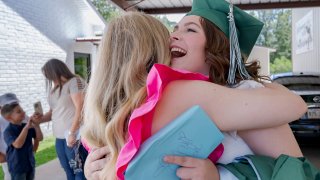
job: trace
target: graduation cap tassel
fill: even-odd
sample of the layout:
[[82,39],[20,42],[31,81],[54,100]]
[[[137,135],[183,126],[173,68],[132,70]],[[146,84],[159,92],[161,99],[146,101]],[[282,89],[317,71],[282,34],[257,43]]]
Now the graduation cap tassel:
[[230,61],[229,72],[227,82],[230,85],[234,85],[236,82],[235,78],[236,70],[238,69],[242,78],[243,79],[249,79],[250,77],[249,73],[246,71],[244,63],[243,63],[240,49],[237,34],[237,32],[234,20],[233,10],[233,6],[230,2],[230,10],[228,18],[229,18],[229,29],[230,53]]

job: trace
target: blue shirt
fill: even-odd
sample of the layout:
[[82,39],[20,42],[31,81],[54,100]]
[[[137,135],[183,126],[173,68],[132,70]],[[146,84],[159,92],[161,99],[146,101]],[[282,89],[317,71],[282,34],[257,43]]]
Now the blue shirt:
[[15,174],[19,174],[29,172],[35,168],[35,161],[33,151],[33,144],[32,139],[36,137],[36,133],[34,128],[30,128],[27,135],[25,142],[21,148],[15,148],[12,144],[18,137],[25,126],[27,124],[23,123],[21,125],[17,125],[10,123],[6,129],[4,133],[4,139],[8,146],[6,154],[6,158],[8,165],[9,172]]
[[[9,125],[9,121],[5,119],[5,118],[0,115],[0,152],[4,154],[6,154],[7,146],[7,145],[4,139],[4,132],[8,125]],[[24,121],[23,119],[23,122],[28,122],[29,118],[26,114]]]

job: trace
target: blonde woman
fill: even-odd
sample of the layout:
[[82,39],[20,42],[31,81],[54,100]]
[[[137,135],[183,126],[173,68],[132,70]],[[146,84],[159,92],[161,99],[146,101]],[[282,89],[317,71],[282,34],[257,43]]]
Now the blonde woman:
[[[170,55],[168,42],[169,34],[165,27],[153,17],[139,13],[128,13],[111,22],[103,39],[98,64],[93,72],[91,81],[89,85],[85,102],[85,112],[83,136],[91,147],[106,147],[102,149],[94,150],[91,157],[87,175],[87,179],[122,179],[127,164],[138,149],[141,143],[187,109],[194,105],[200,105],[207,112],[222,131],[246,130],[273,127],[285,124],[301,116],[306,111],[306,106],[302,99],[281,86],[273,84],[265,84],[266,87],[252,90],[236,90],[205,81],[200,78],[194,78],[194,73],[188,73],[187,77],[181,76],[182,81],[178,79],[167,81],[168,86],[160,85],[159,97],[153,96],[154,90],[146,84],[148,73],[153,65],[157,63],[170,65]],[[171,72],[176,73],[176,71],[162,65],[153,67],[148,78],[158,80],[157,72],[162,73],[161,76],[169,78]],[[136,111],[147,108],[144,120],[138,118]],[[140,132],[139,143],[133,142],[135,132]],[[107,154],[107,159],[97,160]],[[160,69],[165,69],[169,74],[163,73]],[[197,79],[202,81],[191,81],[187,79]],[[130,153],[125,155],[125,151],[129,149]],[[100,167],[104,167],[100,174]],[[137,120],[132,117],[137,117]]]

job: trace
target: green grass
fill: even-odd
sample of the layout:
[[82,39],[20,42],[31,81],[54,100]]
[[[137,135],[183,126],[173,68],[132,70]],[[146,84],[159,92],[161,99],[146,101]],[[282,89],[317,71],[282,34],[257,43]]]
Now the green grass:
[[51,136],[47,136],[49,137],[45,137],[43,140],[43,141],[40,142],[39,147],[37,151],[38,154],[40,150],[41,151],[47,148],[54,146],[55,141],[55,137]]
[[54,144],[55,142],[55,138],[52,136],[48,137],[47,137],[42,141],[40,142],[39,147],[36,154],[35,153],[36,167],[54,159],[57,157]]
[[[45,139],[44,140],[40,142],[39,147],[36,154],[35,153],[36,167],[41,165],[56,158],[56,153],[54,144],[55,142],[55,138],[52,136],[48,136],[50,137],[45,137]],[[0,167],[0,179],[4,179],[4,173],[3,175],[2,167]]]

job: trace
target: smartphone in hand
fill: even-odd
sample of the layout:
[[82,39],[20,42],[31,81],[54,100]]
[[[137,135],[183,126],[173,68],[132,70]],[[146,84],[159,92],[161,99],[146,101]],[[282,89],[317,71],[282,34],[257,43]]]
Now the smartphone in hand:
[[39,114],[43,115],[43,111],[42,106],[40,101],[39,101],[35,103],[34,104],[34,111]]

